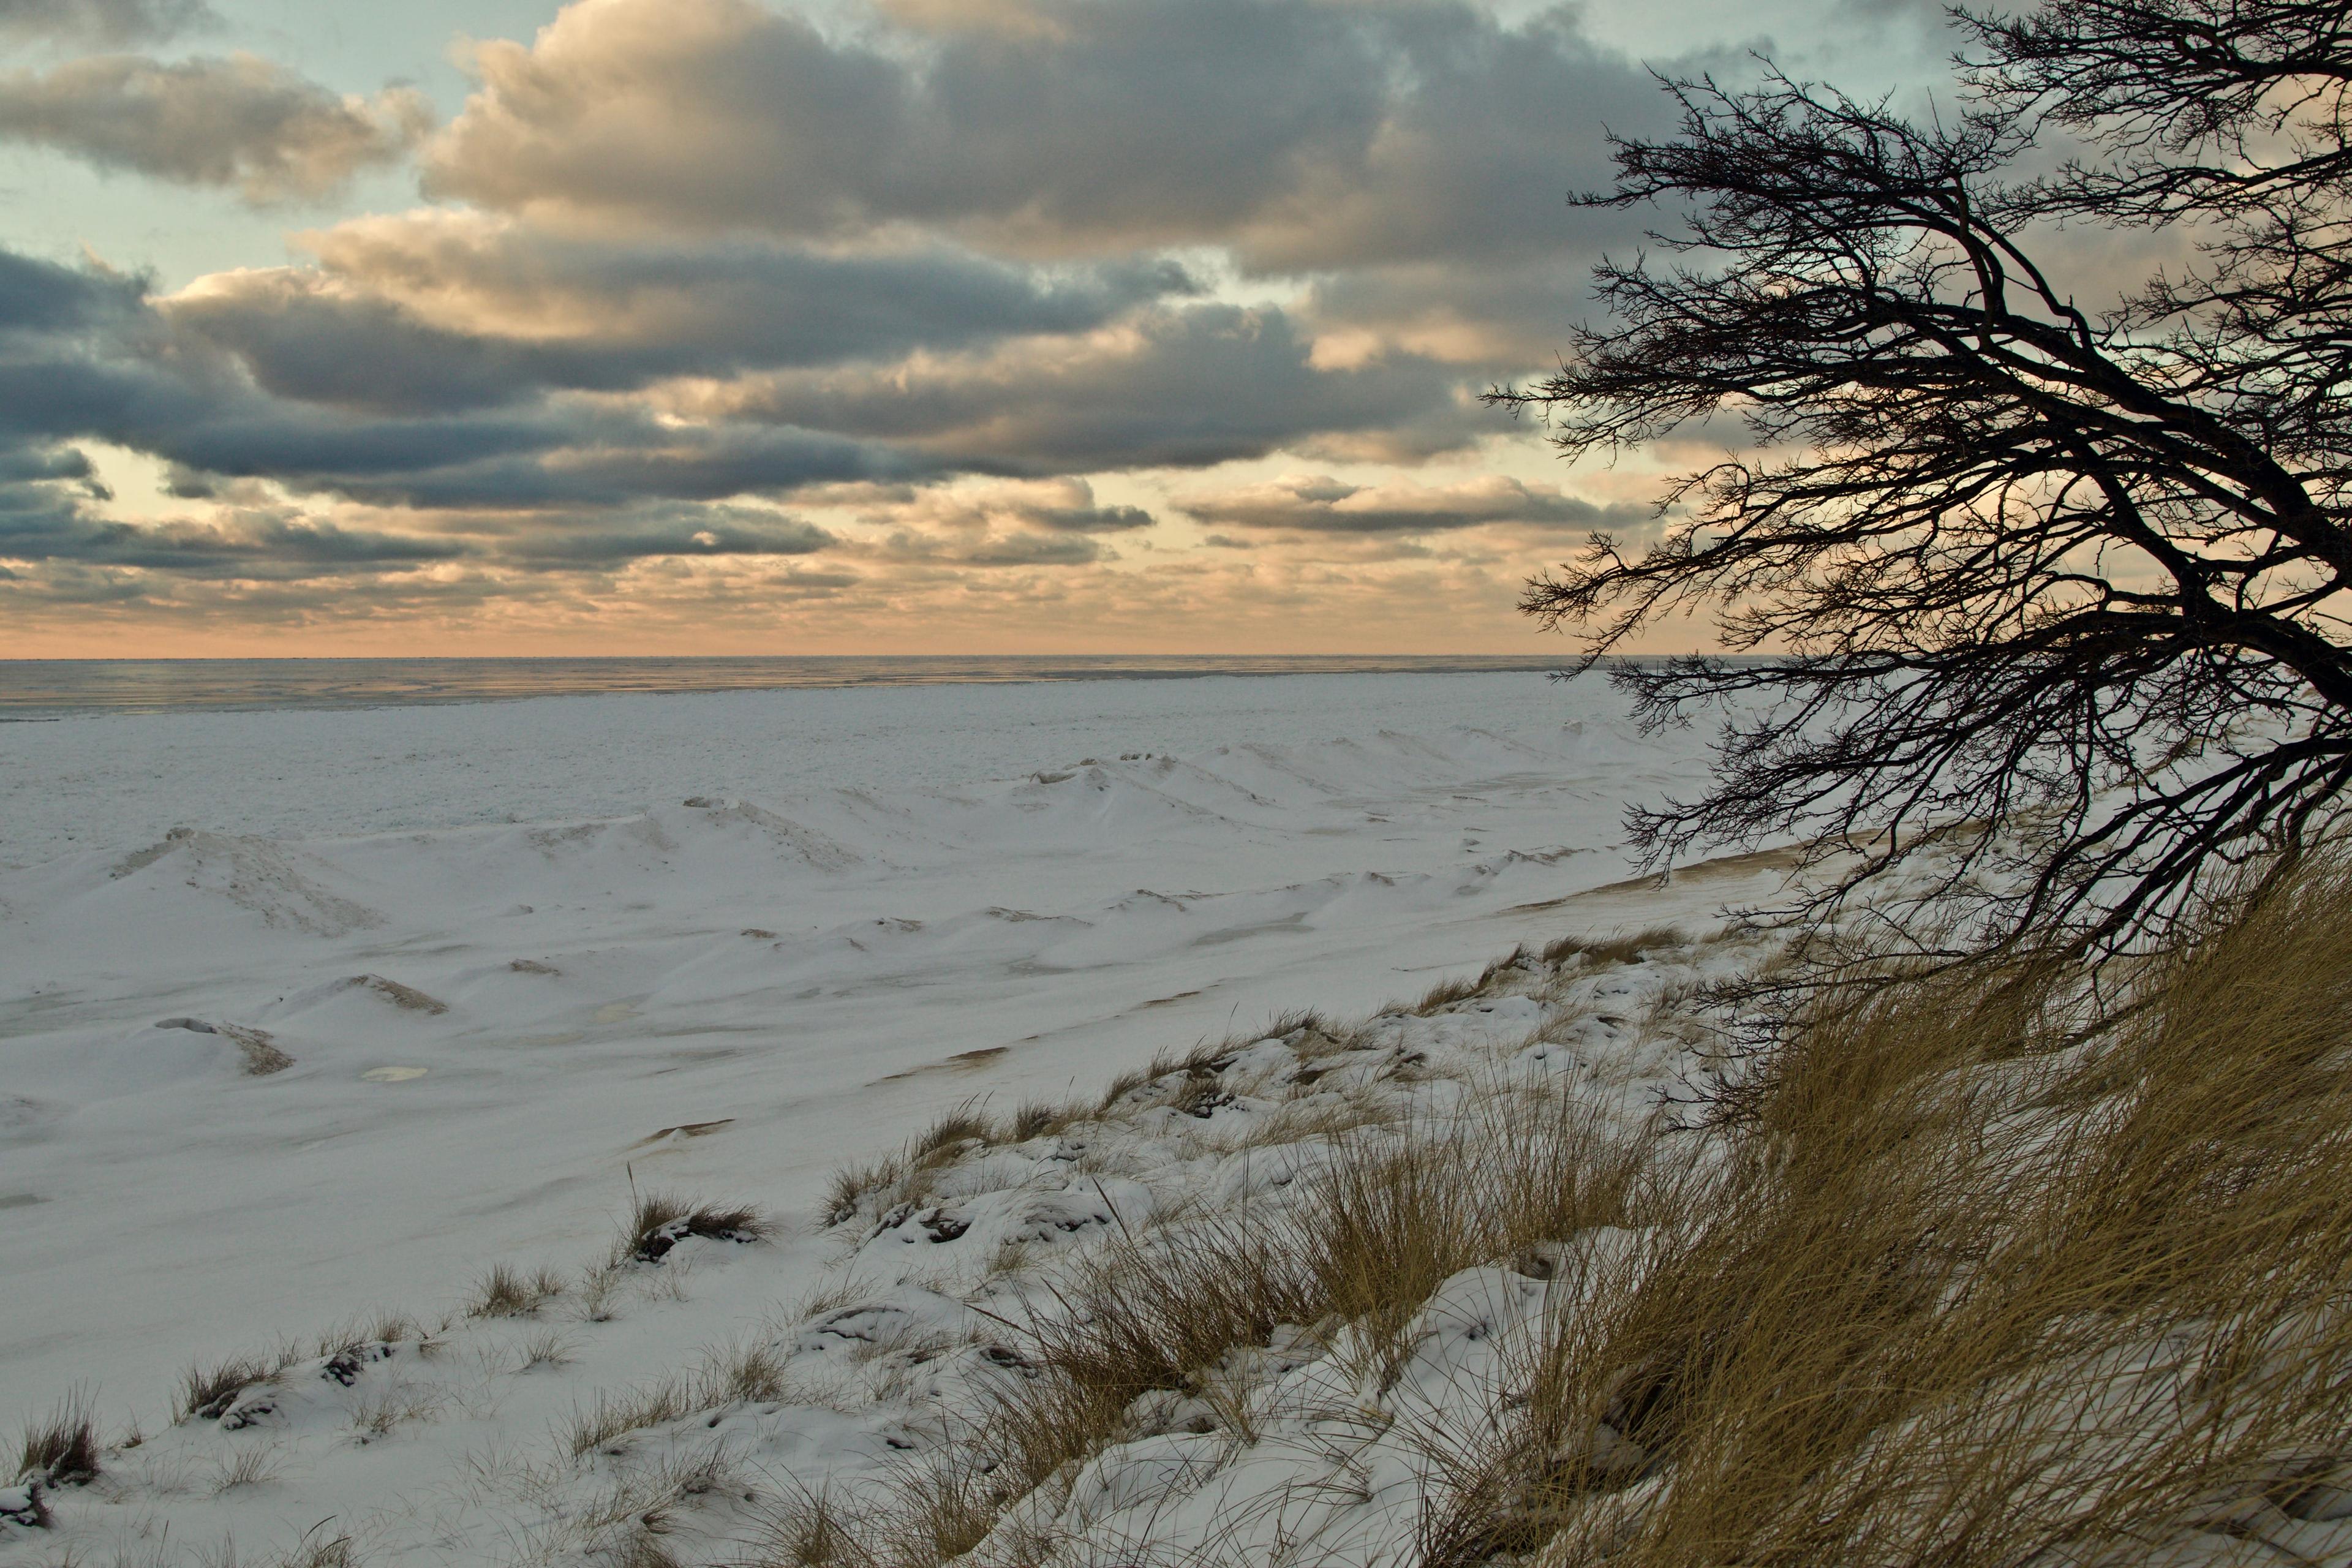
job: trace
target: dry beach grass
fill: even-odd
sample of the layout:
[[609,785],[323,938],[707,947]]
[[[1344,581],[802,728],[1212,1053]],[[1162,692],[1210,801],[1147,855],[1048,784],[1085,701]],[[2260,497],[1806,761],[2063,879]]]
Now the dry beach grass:
[[[1038,1289],[1018,1334],[1027,1373],[978,1426],[880,1505],[809,1495],[782,1511],[771,1562],[916,1567],[971,1552],[1011,1563],[1094,1561],[1086,1542],[996,1528],[1013,1502],[1140,1432],[1137,1413],[1154,1391],[1179,1391],[1243,1445],[1255,1441],[1247,1391],[1220,1383],[1237,1349],[1343,1340],[1373,1387],[1393,1375],[1422,1304],[1459,1270],[1496,1262],[1551,1282],[1545,1328],[1467,1422],[1431,1442],[1418,1559],[1432,1564],[1976,1564],[2297,1560],[2297,1531],[2352,1512],[2352,870],[2332,859],[2294,868],[2184,946],[2090,989],[2060,956],[2021,951],[1951,973],[1886,973],[1822,997],[1743,1082],[1718,1092],[1712,1132],[1626,1141],[1570,1097],[1498,1080],[1477,1086],[1454,1113],[1337,1137],[1326,1165],[1288,1196],[1121,1231]],[[1584,947],[1618,962],[1669,937]],[[1434,992],[1424,1008],[1475,995],[1476,984]]]

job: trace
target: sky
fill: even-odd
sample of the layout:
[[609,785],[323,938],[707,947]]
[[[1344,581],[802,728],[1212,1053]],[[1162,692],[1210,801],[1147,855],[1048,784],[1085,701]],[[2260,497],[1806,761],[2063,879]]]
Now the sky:
[[[1933,90],[1951,39],[1918,0],[1665,0],[1587,7],[1452,0],[0,0],[0,658],[566,654],[1537,652],[1546,644],[1513,606],[1521,584],[1601,528],[1638,541],[1676,451],[1567,467],[1536,427],[1478,395],[1555,367],[1596,258],[1639,245],[1640,216],[1571,209],[1567,195],[1607,183],[1606,131],[1657,132],[1665,115],[1653,71],[1744,73],[1761,51],[1792,73],[1865,89]],[[1654,647],[1703,646],[1705,626],[1656,631]]]

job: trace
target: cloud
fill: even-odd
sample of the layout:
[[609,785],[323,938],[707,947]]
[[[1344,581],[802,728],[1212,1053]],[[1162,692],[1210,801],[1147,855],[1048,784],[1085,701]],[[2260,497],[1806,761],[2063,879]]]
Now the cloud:
[[576,512],[442,514],[423,532],[413,518],[391,512],[373,525],[337,521],[290,503],[250,505],[233,500],[195,507],[181,517],[129,521],[100,516],[94,509],[88,458],[77,450],[20,451],[0,462],[0,559],[45,567],[131,569],[190,579],[228,579],[285,583],[404,573],[441,564],[541,571],[607,571],[656,557],[704,559],[807,556],[838,545],[835,535],[800,518],[743,507],[656,505]]
[[1314,280],[1297,308],[1317,334],[1318,363],[1344,364],[1362,355],[1403,351],[1461,367],[1485,378],[1509,378],[1556,368],[1571,324],[1601,314],[1589,289],[1590,268],[1607,237],[1594,234],[1590,247],[1511,264],[1483,265],[1453,261],[1405,263],[1323,274]]
[[[1031,647],[1130,645],[1142,626],[1217,627],[1237,646],[1357,646],[1367,623],[1448,647],[1469,614],[1508,616],[1512,586],[1548,534],[1628,520],[1546,485],[1386,477],[1515,432],[1476,392],[1546,365],[1585,300],[1585,264],[1625,219],[1568,209],[1561,195],[1606,177],[1599,126],[1642,131],[1659,112],[1647,78],[1580,39],[1567,11],[1513,20],[1455,0],[873,0],[818,10],[744,0],[576,0],[530,42],[478,46],[478,90],[438,135],[407,89],[351,99],[251,57],[168,65],[120,54],[0,74],[0,133],[97,163],[282,203],[331,192],[359,170],[416,153],[432,206],[351,219],[291,237],[296,263],[223,270],[167,294],[143,278],[0,254],[0,616],[31,604],[260,626],[409,616],[446,626],[510,616],[593,637],[621,616],[768,627],[785,612],[872,646],[894,623],[926,639]],[[1246,485],[1213,471],[1230,462],[1349,475]],[[1183,471],[1208,548],[1157,498]]]
[[907,222],[1045,254],[1216,242],[1250,271],[1293,271],[1420,258],[1541,255],[1592,226],[1561,199],[1606,175],[1602,124],[1633,131],[1660,119],[1655,84],[1629,62],[1590,47],[1560,14],[1507,26],[1483,9],[1445,0],[1344,6],[1288,0],[1041,0],[893,5],[891,25],[829,35],[808,19],[740,0],[604,0],[568,7],[530,44],[488,42],[474,51],[480,88],[425,157],[427,194],[504,210],[609,222],[835,237]]
[[824,431],[758,424],[683,424],[635,402],[559,396],[498,412],[370,416],[273,395],[255,384],[236,357],[175,327],[149,300],[142,281],[96,270],[69,268],[0,251],[0,452],[94,438],[152,455],[179,467],[184,488],[205,474],[276,481],[296,491],[330,491],[369,504],[425,508],[612,508],[652,499],[715,500],[823,482],[907,479],[936,473],[934,459]]
[[372,99],[333,93],[286,68],[247,54],[165,64],[136,56],[109,55],[66,61],[45,72],[23,69],[0,74],[0,138],[47,146],[105,170],[133,172],[180,184],[236,188],[242,200],[257,206],[322,197],[363,168],[400,161],[431,127],[428,101],[414,89],[392,86]]
[[919,349],[950,350],[1006,336],[1085,332],[1140,302],[1193,292],[1198,285],[1174,262],[1149,257],[1045,269],[1000,261],[940,243],[845,253],[762,240],[594,242],[476,214],[425,212],[357,220],[305,238],[320,265],[216,273],[162,304],[171,320],[238,356],[263,387],[278,395],[384,414],[488,407],[556,390],[627,391],[677,374],[719,378],[751,369],[895,360]]
[[1834,14],[1846,24],[1879,27],[1891,21],[1913,23],[1932,31],[1953,31],[1948,0],[1835,0]]
[[474,552],[488,560],[542,566],[600,567],[652,557],[803,556],[820,552],[839,542],[834,534],[803,520],[738,507],[717,506],[613,519],[570,517],[532,520],[522,524],[499,519],[497,532],[481,541]]
[[1082,565],[1105,558],[1104,547],[1087,537],[1019,533],[967,540],[946,539],[912,531],[898,531],[881,541],[876,552],[887,560],[986,567]]
[[[174,467],[173,487],[194,493],[211,477],[274,481],[294,493],[331,493],[365,505],[434,510],[614,509],[651,500],[719,501],[830,484],[930,482],[957,473],[1038,478],[1138,468],[1198,468],[1318,442],[1358,441],[1411,458],[1459,447],[1494,427],[1493,416],[1466,400],[1454,370],[1408,355],[1334,370],[1312,364],[1312,344],[1283,310],[1200,302],[1141,305],[1086,333],[1032,332],[976,349],[806,370],[716,375],[747,349],[719,340],[728,311],[677,334],[623,327],[602,343],[477,345],[470,360],[425,328],[413,334],[425,347],[404,359],[382,308],[357,318],[381,336],[323,330],[301,310],[310,292],[275,275],[230,280],[158,302],[138,279],[0,256],[0,450],[96,439],[150,454]],[[1142,526],[1139,516],[1079,504],[1023,524],[1084,536]],[[698,372],[636,395],[570,388],[533,354],[548,356],[583,380],[624,381],[664,369]],[[1088,284],[1070,301],[1002,288],[1018,309],[1087,315],[1108,307],[1118,289]],[[336,404],[339,356],[385,384],[363,406]],[[762,353],[801,351],[754,325],[737,335]],[[255,294],[291,300],[276,310],[254,306]],[[854,277],[822,275],[855,294]]]
[[1180,497],[1177,504],[1202,522],[1250,529],[1350,534],[1423,533],[1503,523],[1583,529],[1636,525],[1649,520],[1649,509],[1619,505],[1601,506],[1543,485],[1530,486],[1510,477],[1491,475],[1436,488],[1398,483],[1361,487],[1326,477],[1292,477],[1247,487]]
[[1139,531],[1158,522],[1148,510],[1129,505],[1099,505],[1090,485],[1078,478],[942,488],[899,496],[877,496],[858,510],[858,522],[876,533],[848,545],[892,561],[987,567],[1079,565],[1116,557],[1098,536]]
[[114,47],[168,38],[187,31],[218,25],[219,16],[200,0],[0,0],[0,39],[16,41],[57,40]]
[[456,559],[466,552],[458,543],[402,533],[353,531],[326,521],[296,516],[226,512],[215,518],[134,524],[64,510],[29,518],[0,512],[0,559],[149,568],[182,574],[241,578],[299,578],[341,574],[352,568],[416,563]]
[[863,510],[865,519],[929,530],[974,532],[998,529],[1026,529],[1048,535],[1122,533],[1153,526],[1156,521],[1146,510],[1128,505],[1099,505],[1090,484],[1081,479],[1066,478],[1045,480],[997,482],[981,486],[878,494]]
[[1195,468],[1264,455],[1286,445],[1331,433],[1377,432],[1407,458],[1457,448],[1495,426],[1491,416],[1460,400],[1456,372],[1410,355],[1343,369],[1318,368],[1310,337],[1282,310],[1204,303],[1139,310],[1115,326],[1079,339],[1021,340],[977,353],[919,357],[898,366],[751,377],[682,398],[679,409],[710,416],[814,426],[927,457],[942,468],[1007,476],[1157,467]]

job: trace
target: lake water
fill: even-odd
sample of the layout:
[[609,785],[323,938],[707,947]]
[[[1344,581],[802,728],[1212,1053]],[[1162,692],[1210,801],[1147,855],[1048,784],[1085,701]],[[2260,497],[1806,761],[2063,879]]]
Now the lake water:
[[1551,669],[1566,662],[1563,653],[1540,656],[843,656],[729,658],[186,659],[183,660],[0,660],[0,721],[36,721],[81,714],[366,708],[623,693],[704,693],[740,690],[1191,679],[1223,676],[1506,672]]

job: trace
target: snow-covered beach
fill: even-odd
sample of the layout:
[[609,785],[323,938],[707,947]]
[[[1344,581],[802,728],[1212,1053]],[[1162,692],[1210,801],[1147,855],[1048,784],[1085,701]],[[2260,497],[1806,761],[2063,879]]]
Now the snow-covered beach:
[[[949,1105],[1093,1090],[1153,1055],[1309,1006],[1358,1014],[1479,965],[1519,941],[1652,924],[1651,894],[1558,904],[1622,879],[1622,804],[1693,776],[1701,738],[1634,736],[1606,687],[1516,675],[1313,677],[564,699],[430,708],[86,718],[0,728],[0,1420],[19,1421],[79,1384],[110,1420],[161,1420],[172,1382],[191,1360],[303,1332],[362,1309],[444,1310],[488,1259],[566,1262],[607,1233],[635,1179],[806,1212],[835,1165],[893,1149]],[[1700,881],[1669,900],[1708,911],[1727,889]],[[291,1064],[254,1076],[257,1050]]]
[[[1618,844],[1622,806],[1693,780],[1705,737],[1632,732],[1603,689],[1486,674],[575,699],[424,709],[75,720],[6,727],[12,866],[0,887],[0,1387],[26,1438],[16,1484],[0,1488],[0,1563],[364,1568],[1465,1563],[1649,1541],[1811,1542],[1833,1506],[1871,1528],[1941,1529],[1916,1500],[1980,1482],[2000,1562],[2048,1560],[2048,1542],[2163,1543],[2160,1562],[2239,1563],[2255,1536],[2306,1563],[2352,1563],[2352,1470],[2340,1453],[2341,1323],[2305,1309],[2352,1271],[2339,1209],[2341,1037],[2312,997],[2339,963],[2352,874],[2326,868],[2137,981],[2150,1002],[2085,1047],[2070,981],[2021,1017],[2000,975],[1822,1012],[1743,1066],[1704,990],[1777,962],[1784,935],[1719,916],[1777,893],[1792,858],[1770,847],[1634,879]],[[2177,1278],[2087,1316],[2160,1208]],[[1784,1416],[1794,1388],[1832,1459],[1791,1461]],[[2294,983],[2246,980],[2281,952]]]

